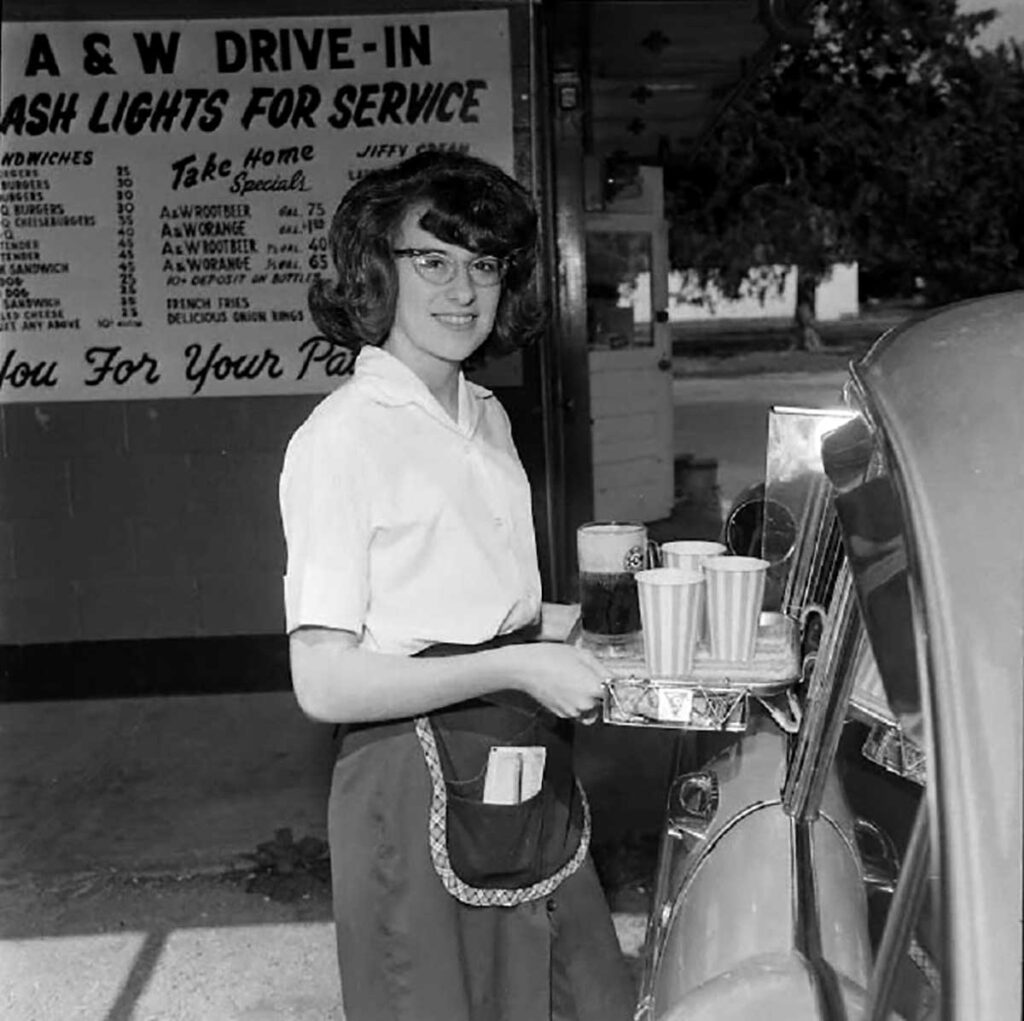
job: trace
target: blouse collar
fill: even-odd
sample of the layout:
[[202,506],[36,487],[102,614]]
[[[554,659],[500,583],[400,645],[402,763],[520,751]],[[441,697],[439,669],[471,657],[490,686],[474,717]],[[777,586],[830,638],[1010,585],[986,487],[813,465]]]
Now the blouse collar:
[[477,429],[482,412],[481,402],[493,396],[491,391],[467,379],[461,369],[458,378],[458,423],[454,422],[417,374],[397,358],[382,348],[365,344],[359,351],[355,365],[355,377],[365,383],[372,397],[379,403],[391,406],[416,404],[447,426],[470,435]]

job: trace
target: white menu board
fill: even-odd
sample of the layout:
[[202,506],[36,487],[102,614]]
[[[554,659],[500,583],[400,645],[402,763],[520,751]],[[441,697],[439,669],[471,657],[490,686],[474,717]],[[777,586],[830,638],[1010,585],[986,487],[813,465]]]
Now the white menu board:
[[307,285],[318,274],[330,275],[326,233],[340,195],[365,172],[431,147],[468,151],[513,170],[511,70],[506,10],[356,16],[169,21],[8,23],[2,26],[0,125],[0,401],[62,401],[327,392],[350,367],[351,353],[319,336],[306,308]]

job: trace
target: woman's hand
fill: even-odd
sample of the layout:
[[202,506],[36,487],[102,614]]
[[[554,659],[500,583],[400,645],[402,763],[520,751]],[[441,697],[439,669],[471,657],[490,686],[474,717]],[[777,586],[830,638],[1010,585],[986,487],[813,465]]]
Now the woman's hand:
[[557,716],[593,722],[595,711],[600,707],[603,694],[603,684],[608,674],[596,657],[587,650],[559,643],[541,642],[511,646],[496,651],[492,654],[506,656],[509,661],[510,672],[517,682],[516,686]]

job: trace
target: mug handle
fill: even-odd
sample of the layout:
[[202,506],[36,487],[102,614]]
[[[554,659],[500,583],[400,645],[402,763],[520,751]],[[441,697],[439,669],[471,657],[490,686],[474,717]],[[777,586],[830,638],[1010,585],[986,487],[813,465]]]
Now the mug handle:
[[649,538],[646,542],[646,566],[649,568],[656,568],[662,566],[661,550],[659,544]]

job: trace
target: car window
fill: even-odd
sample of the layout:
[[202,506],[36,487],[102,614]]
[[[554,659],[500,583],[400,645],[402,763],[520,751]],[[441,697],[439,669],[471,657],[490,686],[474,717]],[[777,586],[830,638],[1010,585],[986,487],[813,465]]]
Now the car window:
[[[822,466],[833,487],[835,505],[871,656],[865,648],[861,674],[862,683],[880,685],[894,721],[908,738],[922,745],[921,697],[916,654],[916,635],[911,601],[907,544],[899,501],[884,453],[874,439],[865,418],[859,416],[822,438]],[[872,659],[877,672],[873,678],[869,667]]]
[[[804,668],[803,723],[795,741],[783,793],[784,808],[798,822],[817,818],[829,776],[838,775],[853,815],[876,969],[868,1004],[875,1017],[927,1018],[937,1007],[940,984],[930,927],[936,902],[924,793],[928,779],[923,728],[919,655],[925,637],[916,620],[908,543],[898,485],[882,440],[853,400],[844,412],[789,408],[773,409],[769,424],[769,449],[764,500],[785,507],[800,527],[790,555],[772,562],[781,611],[800,620]],[[829,905],[822,903],[820,922],[827,927]]]
[[899,489],[883,441],[863,414],[856,416],[822,438],[822,468],[832,488],[834,510],[857,610],[845,623],[854,633],[845,644],[854,651],[836,667],[848,675],[831,679],[851,691],[846,722],[837,754],[837,765],[848,800],[857,817],[857,836],[868,893],[870,927],[876,964],[867,1017],[931,1017],[938,1009],[941,979],[932,924],[936,917],[936,865],[929,856],[926,800],[922,792],[929,781],[923,727],[920,651],[927,639],[915,615],[909,543]]

